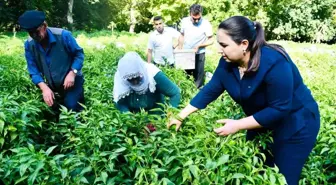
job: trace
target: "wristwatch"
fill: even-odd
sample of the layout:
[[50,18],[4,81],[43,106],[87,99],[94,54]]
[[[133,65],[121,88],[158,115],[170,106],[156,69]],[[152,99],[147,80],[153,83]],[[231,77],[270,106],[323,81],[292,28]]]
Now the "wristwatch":
[[78,70],[77,69],[72,69],[72,71],[73,71],[76,76],[78,72]]

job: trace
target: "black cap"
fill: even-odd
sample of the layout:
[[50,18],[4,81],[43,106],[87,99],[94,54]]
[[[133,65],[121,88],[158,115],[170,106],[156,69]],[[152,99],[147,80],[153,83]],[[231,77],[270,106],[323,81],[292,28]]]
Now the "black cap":
[[30,11],[27,11],[20,16],[18,21],[21,28],[26,30],[30,30],[37,29],[45,20],[45,13],[41,11],[32,10],[28,10]]

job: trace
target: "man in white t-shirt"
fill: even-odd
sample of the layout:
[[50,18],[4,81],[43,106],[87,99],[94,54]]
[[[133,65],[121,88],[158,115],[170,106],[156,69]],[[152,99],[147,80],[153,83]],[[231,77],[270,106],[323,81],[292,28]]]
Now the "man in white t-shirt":
[[175,47],[173,43],[174,39],[178,40],[181,34],[176,30],[170,27],[164,27],[164,23],[162,18],[161,16],[158,16],[154,17],[154,27],[155,29],[150,35],[148,43],[147,60],[148,64],[152,62],[152,59],[156,65],[168,65],[173,66],[175,62],[174,60],[174,56],[173,52],[174,48],[178,45],[178,42],[176,42]]
[[212,27],[209,21],[202,17],[203,9],[201,5],[197,4],[193,4],[190,8],[190,16],[182,19],[181,24],[181,33],[182,35],[179,40],[179,48],[190,49],[195,49],[196,54],[195,57],[195,61],[196,65],[194,70],[185,70],[189,74],[193,74],[197,88],[200,88],[204,84],[205,74],[204,70],[205,56],[205,48],[208,46],[213,44],[213,36]]

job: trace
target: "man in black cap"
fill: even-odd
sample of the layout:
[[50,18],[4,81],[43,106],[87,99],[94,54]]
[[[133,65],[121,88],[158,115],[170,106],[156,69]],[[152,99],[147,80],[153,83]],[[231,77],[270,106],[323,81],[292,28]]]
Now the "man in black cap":
[[69,31],[63,29],[48,27],[45,21],[45,16],[44,12],[32,10],[31,11],[27,11],[19,17],[19,21],[20,27],[28,32],[30,36],[24,45],[25,49],[25,55],[30,76],[34,84],[38,86],[41,89],[45,103],[54,108],[58,108],[57,104],[61,104],[69,109],[75,111],[80,111],[82,108],[79,103],[84,103],[84,92],[83,88],[84,80],[81,70],[83,65],[84,57],[83,49],[78,45],[75,39]]

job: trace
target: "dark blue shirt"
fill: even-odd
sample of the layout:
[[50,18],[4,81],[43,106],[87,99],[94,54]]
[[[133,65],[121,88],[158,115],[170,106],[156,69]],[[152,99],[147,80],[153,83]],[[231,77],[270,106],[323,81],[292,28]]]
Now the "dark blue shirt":
[[242,106],[244,111],[247,116],[253,116],[258,123],[264,127],[275,130],[275,137],[284,139],[289,137],[305,125],[304,116],[308,110],[317,117],[319,116],[317,104],[313,98],[310,91],[303,82],[302,78],[297,68],[290,58],[286,59],[281,53],[271,48],[264,46],[261,50],[260,67],[255,73],[245,75],[240,79],[239,69],[235,64],[226,62],[223,58],[220,59],[219,64],[212,78],[196,96],[191,100],[190,104],[199,109],[203,109],[226,90],[233,100]]
[[[81,71],[83,64],[84,58],[84,54],[83,50],[77,43],[75,39],[69,31],[63,29],[62,34],[62,38],[63,44],[66,50],[73,58],[72,69],[76,69],[78,71],[78,75],[81,75]],[[34,84],[36,85],[39,83],[44,81],[38,68],[36,63],[35,58],[31,51],[30,52],[28,41],[26,41],[24,45],[25,49],[25,55],[27,63],[27,67],[30,75]],[[45,56],[47,63],[47,65],[50,65],[50,61],[51,57],[49,52],[52,46],[52,44],[56,42],[56,38],[48,28],[47,31],[49,42],[47,48],[44,50],[42,46],[37,42],[35,42],[35,44],[36,48],[42,52]]]

